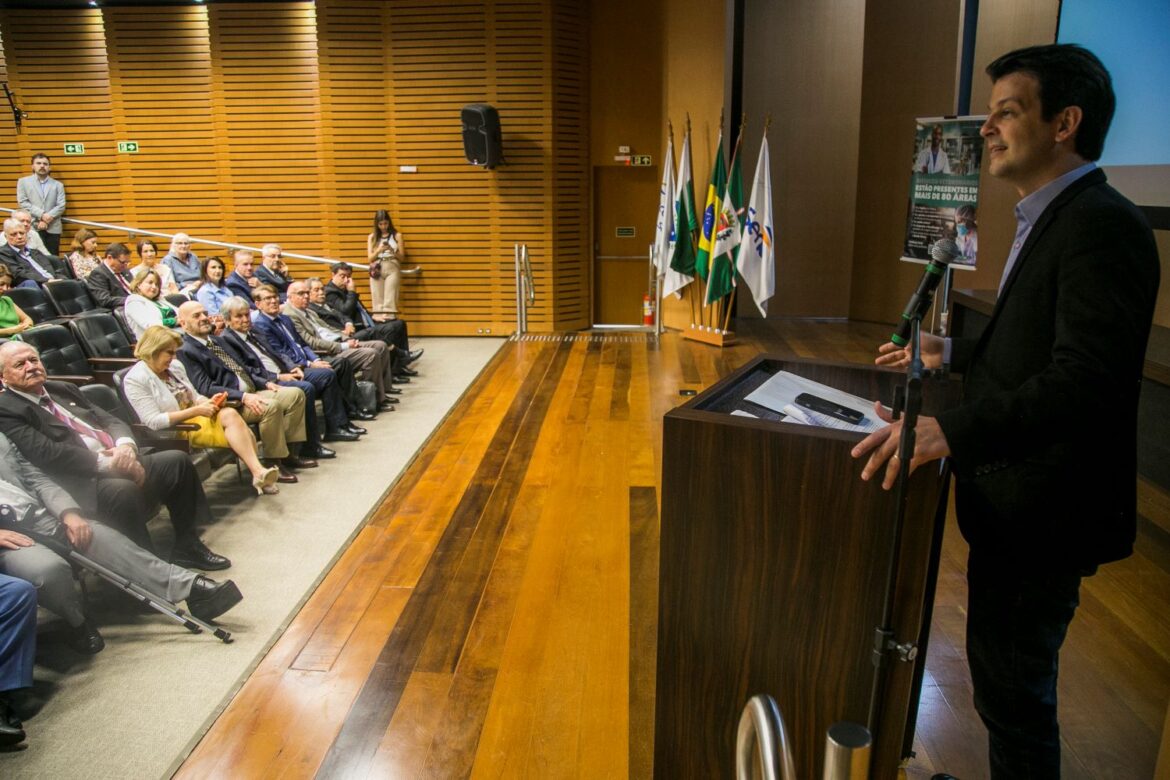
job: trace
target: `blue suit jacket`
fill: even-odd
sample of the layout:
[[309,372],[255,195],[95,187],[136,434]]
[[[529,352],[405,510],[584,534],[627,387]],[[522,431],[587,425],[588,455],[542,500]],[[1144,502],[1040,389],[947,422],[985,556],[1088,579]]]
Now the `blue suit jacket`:
[[256,308],[255,304],[251,296],[251,289],[246,280],[234,271],[225,277],[224,284],[235,295],[243,298],[247,301],[252,309]]
[[238,378],[229,368],[204,345],[187,335],[183,335],[183,342],[177,353],[177,357],[186,369],[188,377],[200,394],[210,397],[220,392],[226,392],[230,401],[238,402],[242,400],[243,395]]
[[[297,332],[294,323],[285,315],[279,313],[274,319],[259,311],[253,318],[253,331],[259,337],[288,365],[305,367],[308,363],[319,359],[317,355],[303,340]],[[276,322],[283,324],[284,328],[277,327]]]

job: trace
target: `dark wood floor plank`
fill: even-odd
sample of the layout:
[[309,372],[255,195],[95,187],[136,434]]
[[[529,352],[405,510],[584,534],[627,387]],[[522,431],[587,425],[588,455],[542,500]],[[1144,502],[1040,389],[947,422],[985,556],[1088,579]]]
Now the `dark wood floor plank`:
[[659,511],[656,488],[651,486],[632,486],[629,490],[630,552],[630,603],[629,726],[629,777],[646,778],[652,776],[655,690],[655,673],[654,656],[644,652],[644,648],[656,647],[657,637]]

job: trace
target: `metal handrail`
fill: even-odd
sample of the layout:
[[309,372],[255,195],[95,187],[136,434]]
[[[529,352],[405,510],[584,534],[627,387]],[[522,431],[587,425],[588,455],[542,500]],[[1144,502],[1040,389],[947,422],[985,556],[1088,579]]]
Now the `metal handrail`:
[[750,699],[744,709],[738,724],[736,746],[736,777],[740,780],[751,780],[754,776],[766,780],[795,780],[796,776],[791,748],[781,712],[775,700],[767,694],[757,694]]
[[516,290],[516,334],[523,334],[527,332],[527,308],[535,303],[535,288],[526,244],[516,243],[514,247],[514,267]]
[[[173,240],[174,235],[127,226],[95,222],[66,217],[61,217],[62,221],[82,226],[98,228],[119,232],[126,232],[129,237],[142,236],[160,237]],[[221,247],[227,249],[243,249],[259,254],[262,250],[257,247],[223,242],[191,236],[191,243]],[[339,261],[335,259],[319,257],[284,251],[282,247],[281,256],[306,260],[333,265]],[[18,209],[0,207],[0,211],[5,211],[11,214]],[[411,269],[408,274],[418,274],[417,270]]]

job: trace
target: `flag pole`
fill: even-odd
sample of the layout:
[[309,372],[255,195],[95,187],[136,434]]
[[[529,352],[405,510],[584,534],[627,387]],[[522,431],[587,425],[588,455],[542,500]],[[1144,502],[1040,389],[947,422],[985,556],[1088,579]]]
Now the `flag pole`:
[[[701,324],[696,306],[693,285],[687,285],[689,299],[691,304],[692,324]],[[692,243],[692,247],[697,248],[699,241],[699,235],[701,231],[691,229]],[[689,112],[686,112],[687,132],[688,137],[691,132],[691,122]],[[692,193],[692,203],[693,201],[693,191]]]

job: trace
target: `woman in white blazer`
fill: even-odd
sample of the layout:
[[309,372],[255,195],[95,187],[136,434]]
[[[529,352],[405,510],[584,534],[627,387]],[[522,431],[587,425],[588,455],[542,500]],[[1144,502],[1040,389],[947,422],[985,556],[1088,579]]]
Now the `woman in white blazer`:
[[125,299],[123,311],[127,322],[133,331],[136,339],[140,339],[148,328],[153,325],[163,325],[179,335],[177,311],[161,295],[161,280],[157,270],[148,268],[138,272],[133,278],[129,286],[132,294]]
[[246,423],[235,409],[223,406],[226,393],[209,399],[200,395],[189,381],[182,363],[173,359],[182,341],[178,335],[162,325],[149,326],[136,345],[135,355],[140,360],[125,374],[122,391],[141,422],[154,431],[180,423],[197,424],[200,430],[185,434],[193,447],[230,448],[245,464],[253,476],[253,486],[259,494],[274,494],[278,492],[275,483],[280,474],[277,467],[266,468],[259,460],[256,441]]

